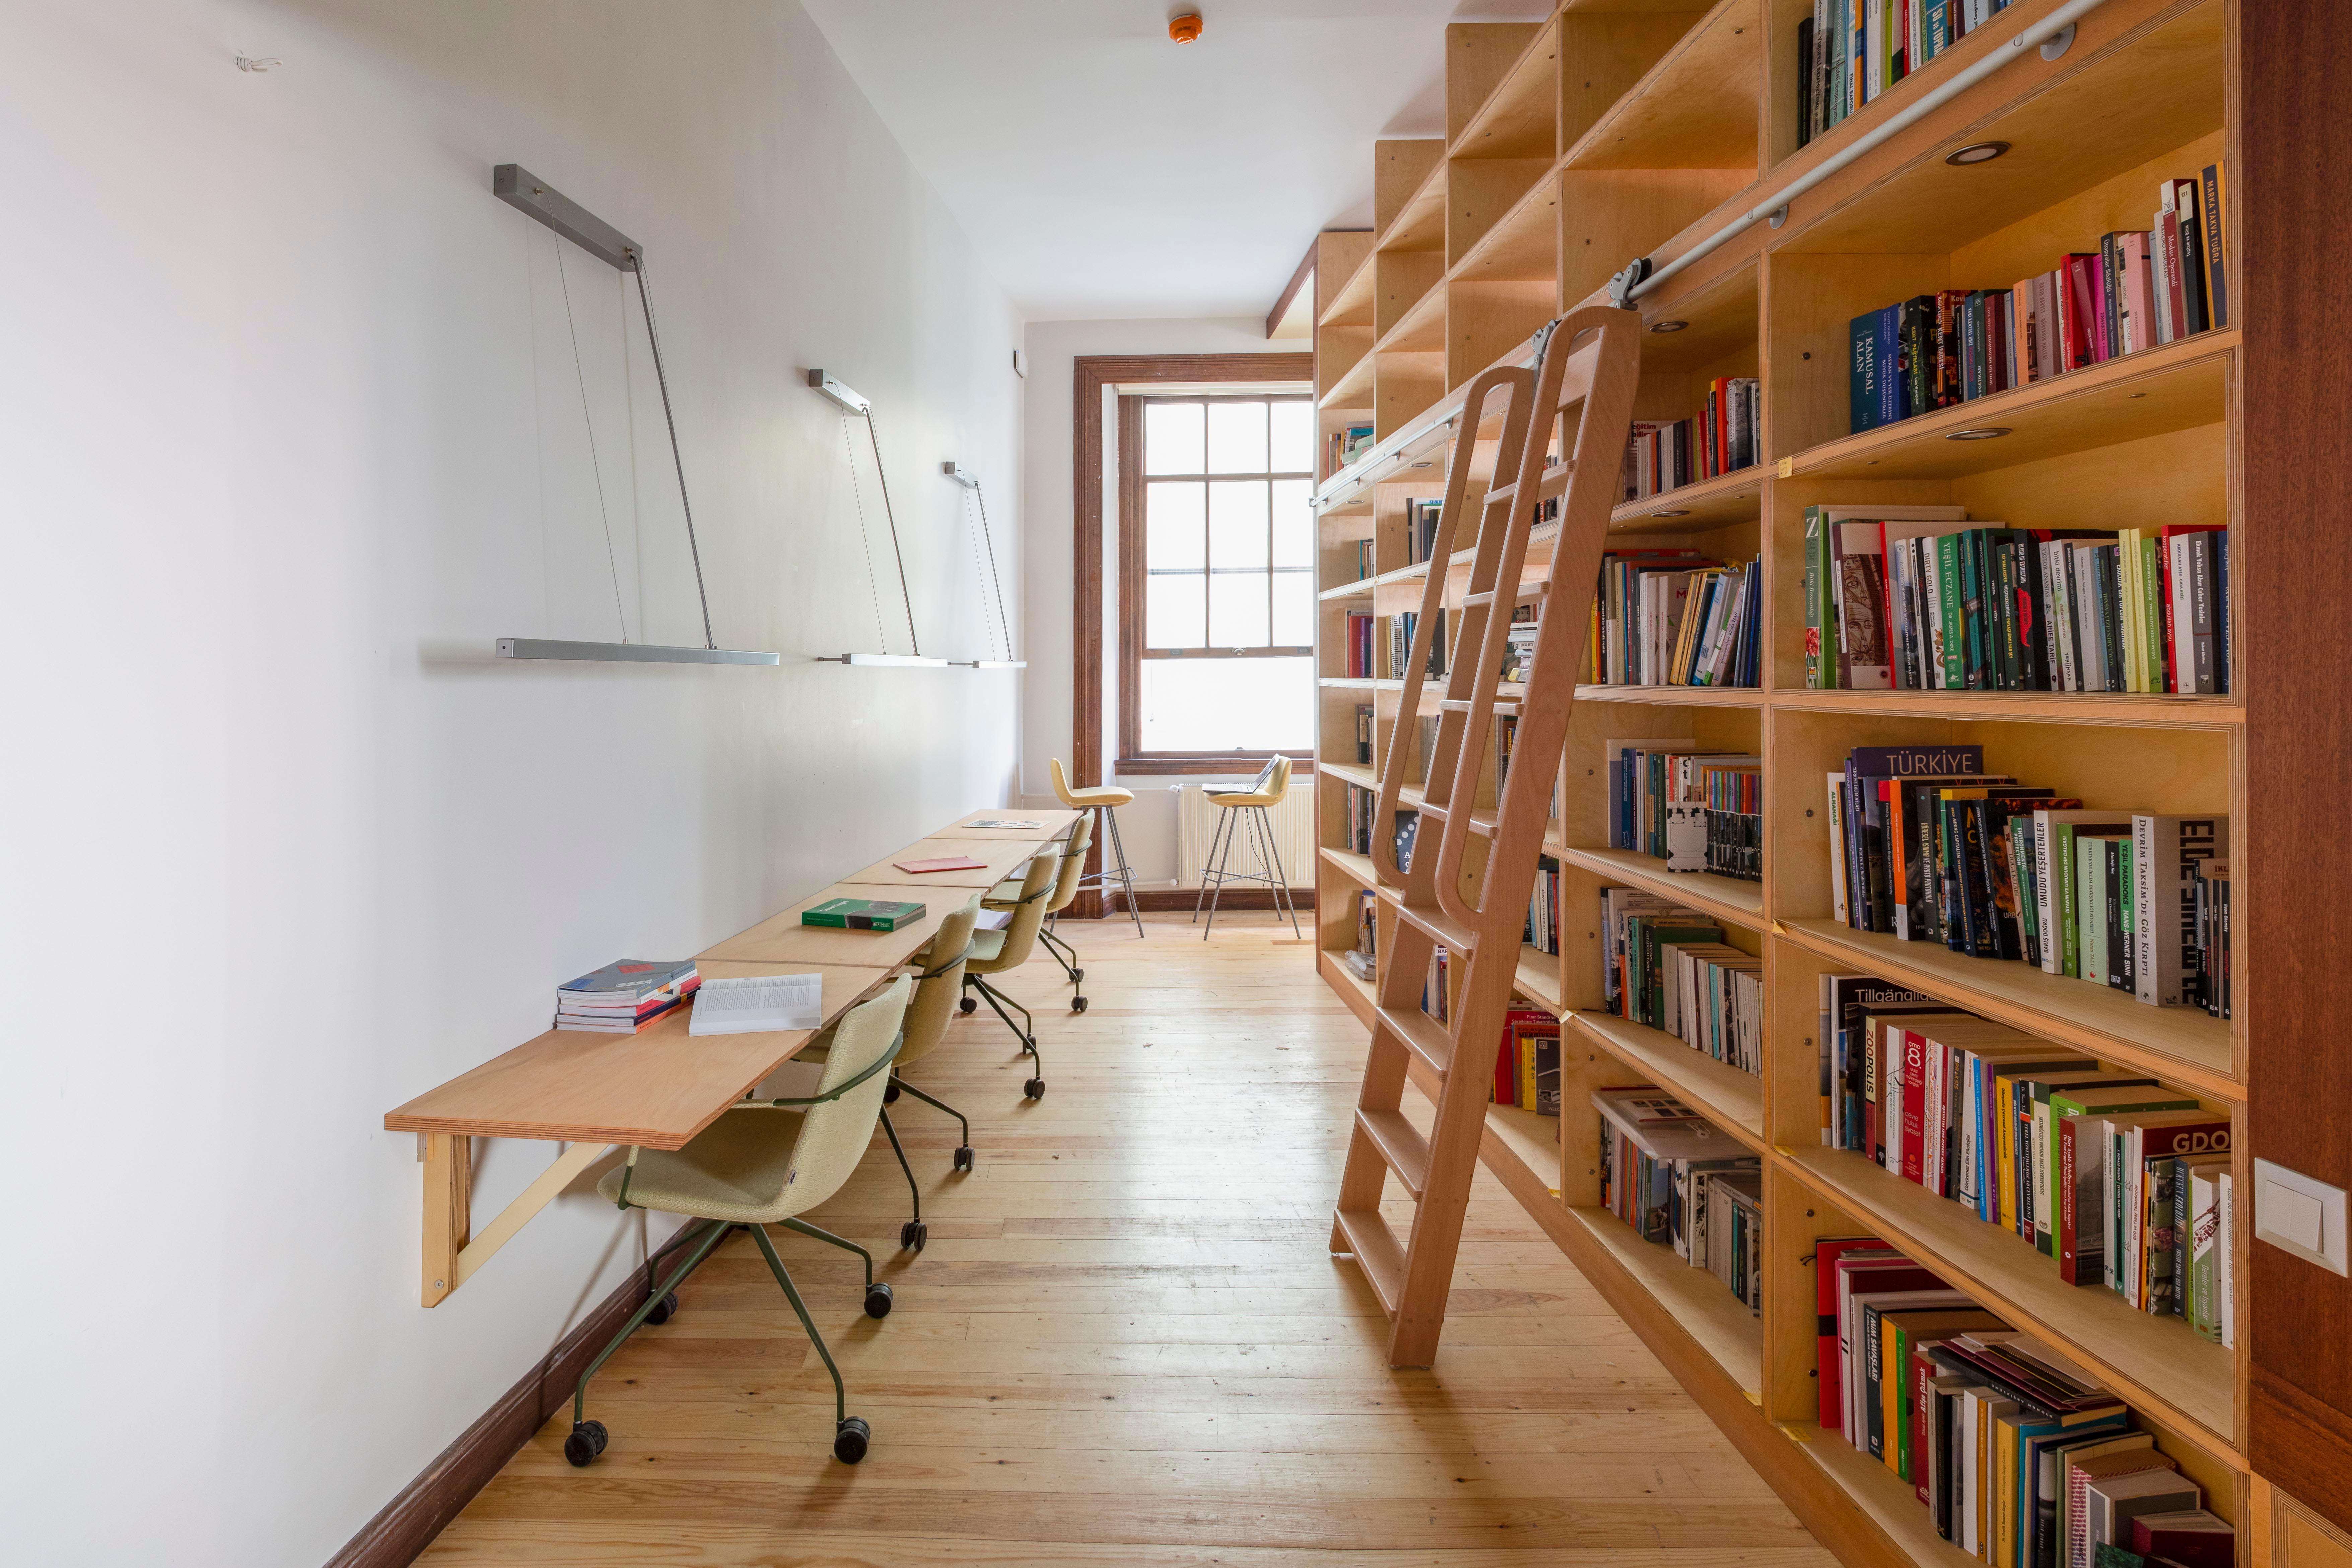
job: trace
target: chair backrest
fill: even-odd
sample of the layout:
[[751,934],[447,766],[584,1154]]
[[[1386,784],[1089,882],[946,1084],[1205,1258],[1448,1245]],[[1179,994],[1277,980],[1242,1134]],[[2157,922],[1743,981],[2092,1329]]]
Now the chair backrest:
[[1292,768],[1292,760],[1285,755],[1277,754],[1270,758],[1246,792],[1251,795],[1265,797],[1269,804],[1280,803],[1286,796]]
[[[878,1071],[836,1100],[810,1106],[805,1110],[784,1184],[782,1218],[803,1212],[832,1197],[856,1169],[871,1141],[890,1073]],[[826,1092],[876,1063],[899,1036],[914,986],[912,977],[901,976],[877,997],[849,1010],[835,1028],[818,1092]]]
[[925,970],[918,977],[903,1026],[905,1040],[893,1070],[922,1057],[940,1044],[955,1015],[961,991],[966,958],[980,906],[980,894],[974,894],[964,905],[944,917],[924,957]]
[[1093,817],[1088,814],[1079,816],[1066,841],[1057,879],[1052,894],[1045,902],[1047,914],[1057,913],[1073,904],[1083,877],[1086,858],[1091,845]]
[[1072,789],[1059,757],[1049,758],[1052,781],[1056,794],[1066,807],[1076,807],[1076,803],[1073,797]]
[[1000,955],[992,967],[992,972],[1012,968],[1026,961],[1034,948],[1050,901],[1050,890],[1067,857],[1046,854],[1033,858],[1022,884],[1020,899],[1007,925]]

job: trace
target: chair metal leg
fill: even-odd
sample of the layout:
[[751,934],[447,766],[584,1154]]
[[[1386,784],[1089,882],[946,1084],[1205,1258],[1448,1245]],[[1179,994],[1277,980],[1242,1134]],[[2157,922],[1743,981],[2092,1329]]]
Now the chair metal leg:
[[1145,934],[1141,925],[1135,893],[1133,873],[1125,853],[1114,808],[1100,809],[1100,816],[1108,821],[1109,838],[1118,860],[1118,873],[1131,916],[1140,940]]
[[879,1119],[909,1186],[912,1207],[912,1225],[921,1225],[919,1188],[887,1109],[879,1113]]
[[962,1143],[968,1146],[971,1143],[969,1121],[962,1113],[945,1103],[925,1092],[901,1079],[897,1081],[903,1092],[955,1118],[960,1123]]
[[725,1238],[731,1227],[722,1221],[707,1221],[709,1228],[687,1260],[659,1285],[582,1374],[575,1386],[574,1428],[583,1425],[585,1388],[602,1366],[642,1324],[662,1301],[691,1274]]
[[[797,1218],[787,1218],[778,1222],[795,1232],[856,1254],[860,1257],[864,1266],[866,1286],[870,1289],[874,1285],[872,1256],[866,1249],[853,1242]],[[757,1234],[761,1228],[755,1226],[751,1229]]]
[[[754,1225],[749,1228],[798,1318],[832,1377],[836,1396],[836,1426],[846,1421],[845,1391],[840,1373],[821,1333],[814,1323],[763,1226]],[[814,1228],[803,1227],[793,1221],[784,1222],[794,1228],[813,1231]]]
[[1221,813],[1213,831],[1212,842],[1202,868],[1200,887],[1196,894],[1196,906],[1192,923],[1198,924],[1203,904],[1214,881],[1213,869],[1217,863],[1219,844],[1226,832],[1231,819],[1229,813]]
[[1279,857],[1278,845],[1272,829],[1270,809],[1260,808],[1258,826],[1263,836],[1271,886],[1274,891],[1274,905],[1278,914],[1287,909],[1295,937],[1300,936],[1295,904],[1290,895],[1286,880]]
[[[1025,1007],[991,985],[983,977],[967,973],[965,983],[980,991],[984,998],[1021,1041],[1023,1052],[1034,1055],[1035,1051],[1034,1018]],[[1026,1028],[1015,1024],[1004,1009],[1008,1005],[1023,1016]]]
[[1213,928],[1214,917],[1218,910],[1223,883],[1226,879],[1237,828],[1234,821],[1238,809],[1227,809],[1227,827],[1223,837],[1223,852],[1219,857],[1215,878],[1215,888],[1210,897],[1209,918],[1202,936],[1205,943]]

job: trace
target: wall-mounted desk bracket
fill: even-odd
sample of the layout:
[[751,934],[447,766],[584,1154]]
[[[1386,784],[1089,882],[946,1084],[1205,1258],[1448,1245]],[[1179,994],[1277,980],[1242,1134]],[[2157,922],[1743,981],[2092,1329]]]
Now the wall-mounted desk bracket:
[[478,1234],[473,1236],[470,1226],[471,1137],[464,1134],[423,1134],[424,1212],[421,1303],[428,1309],[436,1306],[463,1283],[568,1186],[604,1155],[612,1145],[599,1142],[572,1143]]

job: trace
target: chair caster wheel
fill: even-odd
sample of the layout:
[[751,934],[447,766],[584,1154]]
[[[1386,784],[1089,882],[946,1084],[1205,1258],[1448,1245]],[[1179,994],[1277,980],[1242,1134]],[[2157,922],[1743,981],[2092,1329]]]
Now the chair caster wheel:
[[1071,1010],[1075,1013],[1082,1013],[1087,1010],[1088,999],[1083,997],[1074,997],[1071,1003]]
[[845,1464],[857,1464],[866,1454],[870,1442],[870,1429],[864,1418],[850,1416],[838,1423],[834,1446],[835,1457]]
[[577,1423],[566,1438],[563,1447],[564,1457],[574,1468],[585,1468],[600,1456],[609,1441],[607,1430],[601,1422],[592,1420],[583,1423]]
[[646,1322],[649,1324],[658,1325],[668,1322],[677,1314],[679,1305],[676,1292],[668,1292],[656,1303],[648,1313]]
[[968,996],[960,999],[959,1009],[961,1013],[968,1015],[976,1011],[977,1002]]
[[900,1085],[894,1080],[887,1085],[883,1097],[883,1102],[886,1105],[896,1103],[901,1096]]
[[1085,972],[1082,967],[1072,970],[1071,977],[1074,984],[1083,981]]
[[867,1286],[864,1306],[866,1316],[878,1320],[886,1317],[890,1313],[893,1304],[892,1288],[888,1283],[878,1281]]
[[953,1169],[959,1172],[969,1173],[974,1169],[975,1155],[973,1148],[968,1145],[957,1148],[953,1156]]
[[[901,1226],[901,1248],[919,1252],[928,1242],[928,1227],[925,1222],[910,1221]],[[887,1314],[888,1304],[886,1299],[883,1312],[873,1314],[878,1316]]]
[[1042,1099],[1045,1092],[1045,1081],[1040,1077],[1028,1080],[1024,1084],[1024,1092],[1027,1099],[1034,1101]]

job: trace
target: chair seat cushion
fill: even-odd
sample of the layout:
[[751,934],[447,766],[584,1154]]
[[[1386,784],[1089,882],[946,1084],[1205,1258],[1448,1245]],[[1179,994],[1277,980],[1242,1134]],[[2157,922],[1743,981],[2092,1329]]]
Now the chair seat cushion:
[[1099,786],[1087,789],[1072,789],[1064,792],[1063,798],[1067,805],[1074,809],[1089,810],[1099,807],[1118,808],[1130,804],[1135,797],[1131,790],[1118,787]]
[[1206,797],[1210,803],[1225,808],[1273,807],[1281,804],[1284,797],[1278,794],[1237,792],[1239,793],[1209,793]]
[[973,949],[967,967],[975,967],[996,961],[1002,956],[1007,932],[1003,929],[991,930],[975,930],[972,936]]
[[[797,1111],[762,1107],[730,1110],[678,1151],[643,1150],[627,1185],[631,1205],[668,1213],[740,1223],[771,1223],[799,1212],[788,1186],[794,1145],[804,1119]],[[598,1192],[609,1200],[618,1201],[625,1167],[615,1166],[599,1180]]]

